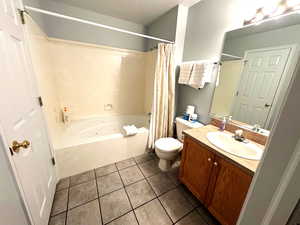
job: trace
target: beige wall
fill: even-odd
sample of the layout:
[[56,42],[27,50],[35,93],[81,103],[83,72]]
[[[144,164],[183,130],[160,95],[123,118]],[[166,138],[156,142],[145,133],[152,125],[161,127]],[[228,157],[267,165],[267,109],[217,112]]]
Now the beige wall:
[[29,40],[29,44],[30,52],[32,59],[33,66],[37,81],[39,92],[42,97],[44,105],[43,108],[51,138],[55,141],[63,129],[63,125],[61,121],[61,108],[57,91],[56,87],[57,87],[53,68],[55,68],[51,57],[49,57],[49,43],[45,34],[44,34],[30,17],[26,17],[26,28]]
[[[145,88],[146,82],[145,78],[146,72],[147,53],[122,49],[111,48],[104,46],[86,44],[75,42],[52,39],[50,39],[51,53],[54,63],[54,73],[56,77],[58,93],[62,107],[66,106],[70,108],[71,118],[76,119],[99,115],[145,114],[144,106],[145,102]],[[105,110],[106,104],[112,104],[112,110]]]
[[[52,138],[57,140],[64,128],[61,117],[61,112],[64,106],[67,106],[70,110],[71,119],[79,119],[102,115],[111,115],[144,114],[150,112],[152,103],[153,93],[153,86],[157,51],[143,52],[82,43],[50,38],[46,36],[32,20],[28,18],[27,28],[30,38],[30,49],[33,61],[35,73],[37,77],[39,89],[45,103],[44,109]],[[104,106],[111,103],[113,109],[107,110]]]
[[228,61],[222,62],[221,71],[220,70],[219,81],[219,85],[216,87],[213,99],[213,101],[211,110],[211,114],[212,113],[219,115],[231,115],[231,111],[234,100],[235,93],[238,86],[239,81],[242,67],[242,60],[237,60],[233,61]]

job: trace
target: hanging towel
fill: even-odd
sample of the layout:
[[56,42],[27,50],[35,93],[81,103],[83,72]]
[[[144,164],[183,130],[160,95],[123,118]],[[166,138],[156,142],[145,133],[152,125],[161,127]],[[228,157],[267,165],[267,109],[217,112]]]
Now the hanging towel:
[[182,64],[180,67],[180,73],[178,83],[181,84],[188,84],[191,74],[193,66],[193,64],[192,63],[188,63],[186,64]]
[[191,75],[189,80],[188,85],[196,89],[203,88],[205,85],[205,83],[211,83],[213,78],[214,64],[210,62],[205,62],[201,63],[198,63],[193,65]]

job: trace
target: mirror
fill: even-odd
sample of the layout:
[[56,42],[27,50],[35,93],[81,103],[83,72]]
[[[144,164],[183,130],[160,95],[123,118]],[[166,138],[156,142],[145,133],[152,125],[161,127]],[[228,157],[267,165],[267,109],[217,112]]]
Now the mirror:
[[258,25],[253,25],[228,32],[226,34],[221,60],[221,68],[216,86],[211,109],[211,115],[216,117],[231,116],[233,120],[251,128],[256,125],[266,130],[270,130],[273,124],[291,80],[298,58],[298,46],[300,43],[300,14],[297,13],[283,17],[277,20],[268,21]]

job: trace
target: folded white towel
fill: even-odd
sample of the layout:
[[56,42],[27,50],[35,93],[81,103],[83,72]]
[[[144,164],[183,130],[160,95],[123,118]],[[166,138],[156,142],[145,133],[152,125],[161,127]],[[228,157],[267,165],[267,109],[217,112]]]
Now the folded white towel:
[[180,73],[178,83],[181,84],[188,84],[191,74],[193,66],[193,64],[191,63],[185,63],[187,64],[182,64],[180,67]]
[[188,84],[190,86],[197,89],[202,88],[205,86],[205,83],[209,83],[212,82],[213,73],[214,69],[214,64],[210,62],[202,62],[204,63],[200,63],[194,64],[192,70],[190,78]]
[[138,133],[138,130],[136,126],[134,125],[125,125],[127,126],[123,126],[123,130],[124,136],[130,136],[134,135]]

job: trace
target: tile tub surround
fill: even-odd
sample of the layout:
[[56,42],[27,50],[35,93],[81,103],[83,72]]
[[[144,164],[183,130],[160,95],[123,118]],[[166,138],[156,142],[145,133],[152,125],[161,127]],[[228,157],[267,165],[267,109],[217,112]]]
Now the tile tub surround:
[[187,225],[220,225],[201,204],[177,179],[180,163],[175,164],[171,171],[167,172],[163,172],[158,169],[158,158],[153,154],[145,154],[92,170],[63,179],[57,184],[57,189],[52,209],[49,225],[92,225],[166,225],[170,224]]

